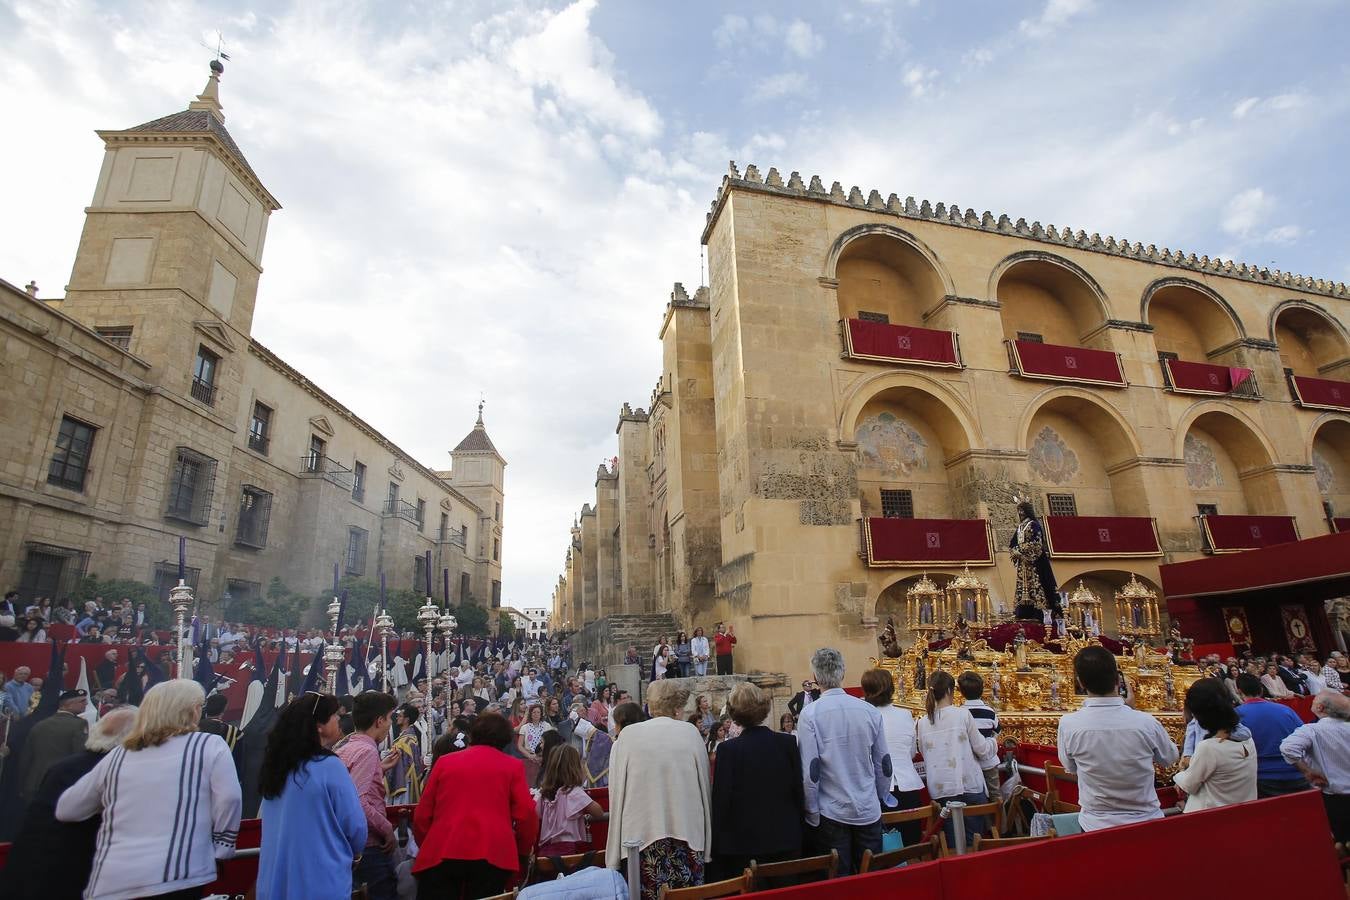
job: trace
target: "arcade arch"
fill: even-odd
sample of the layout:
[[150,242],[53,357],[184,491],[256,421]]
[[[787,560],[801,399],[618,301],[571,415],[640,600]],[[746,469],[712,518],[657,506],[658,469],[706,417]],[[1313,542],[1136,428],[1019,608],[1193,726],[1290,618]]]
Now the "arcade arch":
[[1084,270],[1067,260],[1048,254],[1033,251],[1008,257],[994,270],[992,290],[999,303],[1004,336],[1008,340],[1018,339],[1019,333],[1040,335],[1045,343],[1082,347],[1089,336],[1098,331],[1109,317],[1104,292]]

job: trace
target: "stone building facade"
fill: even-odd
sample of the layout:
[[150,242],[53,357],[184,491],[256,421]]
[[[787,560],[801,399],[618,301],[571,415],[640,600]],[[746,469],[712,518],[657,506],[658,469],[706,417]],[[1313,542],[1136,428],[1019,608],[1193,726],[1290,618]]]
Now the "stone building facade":
[[[994,601],[1010,607],[1016,581],[1007,551],[1018,497],[1031,499],[1051,524],[1056,574],[1064,591],[1085,584],[1106,601],[1107,634],[1115,632],[1114,591],[1133,575],[1157,591],[1159,564],[1350,527],[1350,292],[1345,285],[937,204],[860,191],[734,166],[718,190],[703,237],[709,253],[710,285],[691,298],[677,285],[662,326],[665,367],[647,410],[623,408],[618,425],[620,612],[671,611],[682,626],[735,623],[739,671],[804,672],[810,649],[828,641],[844,648],[853,672],[875,653],[877,624],[903,615],[905,592],[925,571],[941,585],[966,564],[990,584]],[[555,596],[555,621],[583,625],[604,612],[565,575]],[[573,537],[573,553],[587,552],[585,531]]]
[[316,594],[331,586],[335,564],[341,574],[374,579],[383,571],[391,588],[424,587],[427,551],[438,598],[448,571],[451,601],[500,602],[503,477],[505,462],[488,437],[481,417],[451,455],[451,469],[434,472],[253,338],[251,328],[269,218],[279,207],[225,128],[216,63],[205,89],[187,109],[129,129],[98,132],[106,149],[64,299],[45,299],[0,281],[0,376],[5,384],[0,429],[0,582],[29,596],[61,596],[84,574],[157,583],[163,595],[176,577],[179,536],[186,537],[188,578],[206,602],[258,598],[274,576],[296,591]]

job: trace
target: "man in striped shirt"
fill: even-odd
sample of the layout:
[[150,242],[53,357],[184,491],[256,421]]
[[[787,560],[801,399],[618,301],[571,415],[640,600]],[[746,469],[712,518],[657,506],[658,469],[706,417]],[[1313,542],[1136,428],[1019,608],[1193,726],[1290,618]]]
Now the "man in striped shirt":
[[370,900],[395,900],[397,893],[397,879],[392,856],[397,844],[394,829],[386,814],[384,769],[378,748],[379,743],[387,737],[391,727],[391,715],[397,703],[392,695],[367,690],[353,700],[353,721],[356,731],[337,749],[337,754],[347,768],[355,784],[362,809],[367,820],[368,844],[354,872],[355,884],[366,883]]
[[981,734],[992,742],[993,750],[985,757],[979,759],[979,764],[985,778],[989,799],[995,801],[1000,800],[1000,788],[998,746],[997,735],[1001,730],[996,713],[982,698],[984,687],[982,676],[972,671],[968,671],[960,675],[957,682],[958,688],[965,699],[963,706],[971,715]]

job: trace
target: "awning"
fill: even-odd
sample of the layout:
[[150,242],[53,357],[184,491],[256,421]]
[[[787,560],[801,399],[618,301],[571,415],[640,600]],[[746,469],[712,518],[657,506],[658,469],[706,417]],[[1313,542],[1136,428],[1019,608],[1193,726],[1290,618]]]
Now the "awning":
[[1272,600],[1293,601],[1325,600],[1350,594],[1350,533],[1337,533],[1220,556],[1162,565],[1159,574],[1166,598],[1224,596],[1240,601],[1246,595],[1272,591]]

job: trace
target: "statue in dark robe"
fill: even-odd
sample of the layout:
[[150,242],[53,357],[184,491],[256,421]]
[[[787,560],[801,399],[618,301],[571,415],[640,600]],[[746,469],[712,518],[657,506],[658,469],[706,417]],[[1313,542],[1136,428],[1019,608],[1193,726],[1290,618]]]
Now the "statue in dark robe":
[[1045,542],[1044,533],[1030,502],[1022,501],[1017,506],[1019,521],[1010,543],[1011,555],[1016,571],[1015,618],[1024,621],[1043,622],[1043,611],[1049,609],[1057,619],[1061,613],[1057,583],[1054,576]]

